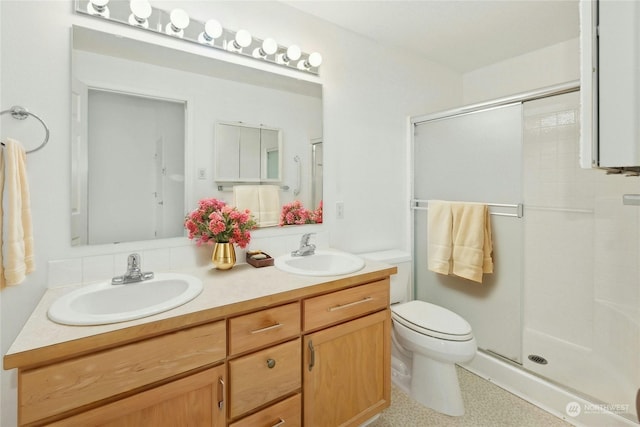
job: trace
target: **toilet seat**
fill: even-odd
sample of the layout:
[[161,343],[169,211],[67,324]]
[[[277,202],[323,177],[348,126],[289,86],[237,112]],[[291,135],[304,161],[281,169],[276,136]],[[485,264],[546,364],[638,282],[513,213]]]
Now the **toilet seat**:
[[440,339],[452,341],[467,341],[473,338],[471,327],[467,321],[455,313],[447,309],[424,301],[415,300],[409,302],[391,306],[392,315],[392,319],[412,330],[418,333]]

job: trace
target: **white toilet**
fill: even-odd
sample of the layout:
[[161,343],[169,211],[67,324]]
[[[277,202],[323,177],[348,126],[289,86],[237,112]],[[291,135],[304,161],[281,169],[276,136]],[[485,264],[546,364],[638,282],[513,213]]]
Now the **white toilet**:
[[463,363],[472,360],[478,348],[470,326],[467,321],[455,313],[442,307],[422,301],[409,301],[411,294],[411,258],[408,253],[397,250],[360,254],[363,258],[390,264],[397,266],[398,274],[391,276],[392,346],[392,379],[395,384],[406,392],[414,399],[426,406],[441,413],[453,416],[460,416],[464,414],[464,406],[455,367],[455,363]]

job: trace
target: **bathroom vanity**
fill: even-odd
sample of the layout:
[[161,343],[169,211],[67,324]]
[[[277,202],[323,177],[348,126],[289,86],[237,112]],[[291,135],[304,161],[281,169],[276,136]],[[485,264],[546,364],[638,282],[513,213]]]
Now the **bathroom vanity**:
[[69,289],[52,289],[47,292],[4,359],[4,369],[18,368],[18,416],[20,425],[86,426],[93,425],[118,426],[164,425],[223,426],[358,426],[385,408],[390,404],[390,345],[389,276],[397,270],[387,264],[368,262],[362,270],[349,275],[326,277],[307,277],[288,274],[271,267],[257,269],[245,264],[226,272],[208,268],[189,273],[201,278],[205,287],[202,294],[190,302],[173,310],[142,319],[110,325],[90,326],[63,326],[47,320],[46,309],[54,300]]

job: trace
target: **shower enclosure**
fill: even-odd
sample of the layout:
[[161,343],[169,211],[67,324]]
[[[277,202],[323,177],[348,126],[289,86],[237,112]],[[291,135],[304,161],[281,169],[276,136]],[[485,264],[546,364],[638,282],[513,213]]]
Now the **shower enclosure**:
[[[640,294],[638,260],[640,256],[640,209],[622,205],[622,193],[638,193],[638,179],[608,176],[603,171],[579,168],[579,91],[569,85],[460,110],[414,118],[413,160],[414,282],[416,298],[449,308],[470,322],[482,354],[513,366],[523,373],[533,374],[597,405],[585,409],[610,412],[627,420],[637,420],[635,397],[640,384]],[[433,273],[426,269],[427,201],[433,199],[482,202],[490,204],[494,251],[495,273],[485,276],[482,284]]]

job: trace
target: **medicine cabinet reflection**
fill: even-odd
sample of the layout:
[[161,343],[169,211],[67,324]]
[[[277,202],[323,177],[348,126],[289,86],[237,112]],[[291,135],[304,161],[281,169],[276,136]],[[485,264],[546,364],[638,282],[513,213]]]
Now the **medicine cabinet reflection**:
[[220,122],[216,124],[215,138],[216,182],[281,182],[282,148],[282,130],[265,126],[255,126],[239,123]]

